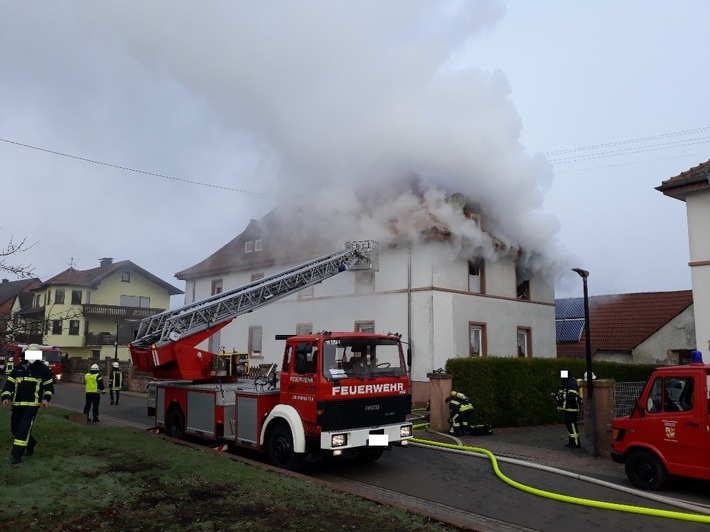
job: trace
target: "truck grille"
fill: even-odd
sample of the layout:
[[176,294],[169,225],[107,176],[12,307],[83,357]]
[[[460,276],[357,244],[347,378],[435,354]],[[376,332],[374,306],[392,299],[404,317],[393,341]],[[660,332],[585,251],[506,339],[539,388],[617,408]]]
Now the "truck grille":
[[406,417],[411,411],[411,395],[404,395],[325,401],[318,402],[317,408],[324,413],[318,417],[318,422],[323,431],[341,430],[403,422],[406,421]]

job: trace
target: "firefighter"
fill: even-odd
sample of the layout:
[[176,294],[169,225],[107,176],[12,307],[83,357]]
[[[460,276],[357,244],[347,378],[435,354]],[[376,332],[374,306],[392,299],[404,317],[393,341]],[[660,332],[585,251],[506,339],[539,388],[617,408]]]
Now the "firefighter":
[[[113,405],[119,405],[120,390],[122,389],[123,381],[123,373],[118,362],[114,360],[109,376],[109,382],[110,404]],[[115,393],[115,402],[114,399],[114,391]]]
[[[99,368],[98,364],[92,364],[89,372],[85,374],[85,387],[86,403],[83,411],[87,418],[87,422],[91,421],[95,422],[99,422],[99,411],[100,395],[105,393],[105,387],[103,379],[99,373]],[[92,412],[92,419],[89,418],[90,409]]]
[[10,403],[12,407],[11,420],[11,431],[14,438],[12,452],[12,465],[20,465],[23,455],[32,456],[37,442],[31,433],[35,418],[40,407],[47,408],[54,392],[53,379],[54,377],[50,368],[42,362],[42,354],[40,348],[36,344],[32,344],[21,354],[21,362],[15,367],[7,378],[1,394],[2,402],[4,407]]
[[450,395],[445,399],[449,408],[449,421],[451,425],[450,433],[462,436],[470,433],[470,421],[473,411],[473,407],[466,396],[462,392],[451,391]]
[[578,426],[578,420],[580,408],[580,395],[579,386],[568,370],[562,370],[560,373],[560,388],[557,393],[552,393],[557,403],[557,410],[564,412],[564,419],[569,437],[568,442],[564,447],[577,449],[581,447]]

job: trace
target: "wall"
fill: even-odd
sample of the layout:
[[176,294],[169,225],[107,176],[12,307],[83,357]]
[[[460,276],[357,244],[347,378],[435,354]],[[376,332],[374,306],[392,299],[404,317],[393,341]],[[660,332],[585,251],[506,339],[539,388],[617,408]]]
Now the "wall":
[[686,198],[686,203],[688,223],[689,251],[693,292],[697,349],[701,351],[705,363],[710,363],[710,298],[706,296],[710,291],[710,241],[707,237],[707,229],[710,225],[710,191],[695,192]]
[[633,362],[639,364],[665,365],[677,362],[677,355],[673,355],[669,358],[670,350],[692,350],[696,347],[694,306],[691,305],[649,338],[640,344],[633,352]]

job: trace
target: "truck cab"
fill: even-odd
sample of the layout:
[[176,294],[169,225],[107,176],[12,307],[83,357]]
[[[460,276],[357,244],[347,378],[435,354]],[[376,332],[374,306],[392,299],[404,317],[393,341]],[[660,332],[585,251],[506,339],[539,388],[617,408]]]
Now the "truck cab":
[[629,417],[615,419],[612,424],[612,445],[611,458],[618,463],[623,463],[629,480],[638,488],[652,490],[662,490],[670,475],[710,480],[710,365],[695,362],[688,365],[663,367],[655,370],[645,385]]

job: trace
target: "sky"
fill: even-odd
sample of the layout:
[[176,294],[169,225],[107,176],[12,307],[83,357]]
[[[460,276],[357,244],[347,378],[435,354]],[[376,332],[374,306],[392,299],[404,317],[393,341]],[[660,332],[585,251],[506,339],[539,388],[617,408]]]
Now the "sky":
[[603,0],[583,4],[559,0],[375,1],[342,2],[124,1],[47,3],[6,0],[0,2],[0,176],[4,201],[0,224],[0,245],[25,241],[27,250],[9,258],[15,264],[32,266],[34,275],[44,281],[71,266],[81,270],[96,267],[102,257],[131,261],[179,288],[185,287],[173,274],[198,263],[240,233],[249,222],[284,204],[296,205],[322,222],[319,238],[336,241],[367,238],[386,239],[392,228],[413,234],[427,211],[460,229],[460,249],[490,253],[491,241],[446,201],[451,192],[462,192],[484,216],[487,228],[510,247],[525,249],[530,268],[554,275],[557,297],[581,296],[581,280],[570,268],[588,269],[590,295],[691,289],[685,205],[654,190],[661,182],[710,159],[710,113],[706,99],[710,64],[705,38],[710,5],[707,1]]

